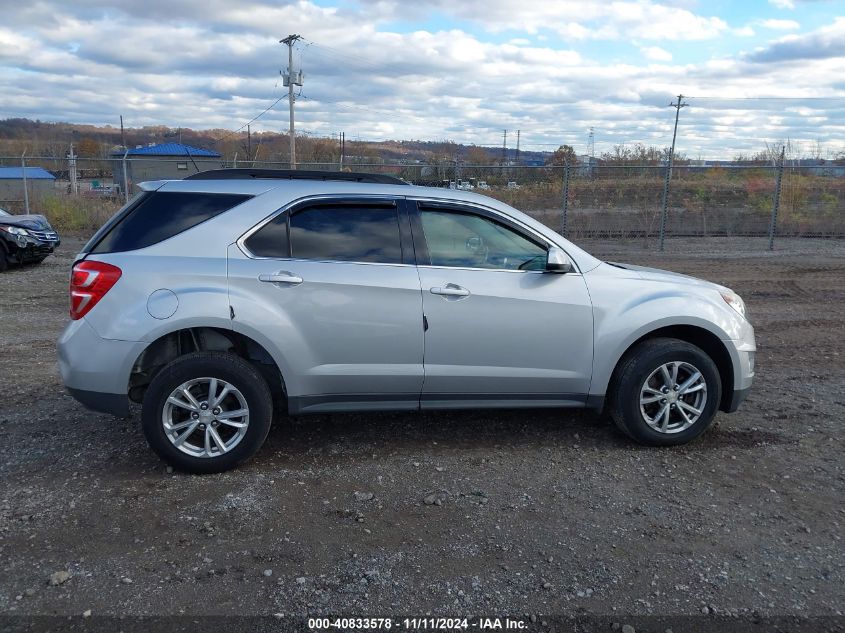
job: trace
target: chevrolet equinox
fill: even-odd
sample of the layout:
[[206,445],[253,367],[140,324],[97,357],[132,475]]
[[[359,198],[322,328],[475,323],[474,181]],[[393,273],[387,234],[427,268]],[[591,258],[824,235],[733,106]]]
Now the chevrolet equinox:
[[686,443],[706,431],[718,410],[733,412],[746,397],[754,375],[755,338],[741,298],[727,287],[666,271],[600,261],[535,220],[501,202],[472,192],[412,186],[394,177],[366,174],[236,169],[197,173],[183,180],[142,183],[141,192],[98,231],[74,260],[70,285],[70,321],[59,340],[59,361],[64,383],[75,398],[92,410],[128,417],[131,402],[140,403],[143,432],[153,450],[170,465],[193,473],[225,471],[253,455],[266,439],[274,414],[521,407],[586,407],[607,411],[622,432],[642,444],[661,446]]

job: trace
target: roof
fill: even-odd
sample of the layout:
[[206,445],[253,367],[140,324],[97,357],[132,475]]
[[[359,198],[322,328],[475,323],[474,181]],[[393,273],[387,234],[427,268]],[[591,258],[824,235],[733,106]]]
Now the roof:
[[[26,167],[26,178],[34,180],[55,180],[55,176],[46,170],[40,167]],[[20,167],[0,167],[0,180],[24,179],[24,168]]]
[[[128,152],[128,156],[187,156],[200,157],[221,158],[220,154],[214,151],[199,148],[174,142],[136,148],[129,148]],[[117,149],[110,154],[113,156],[123,156],[125,150]]]
[[222,180],[255,179],[304,180],[333,181],[347,181],[405,185],[410,184],[396,176],[359,172],[330,171],[322,170],[271,169],[230,168],[228,169],[214,169],[195,173],[185,177],[184,180]]

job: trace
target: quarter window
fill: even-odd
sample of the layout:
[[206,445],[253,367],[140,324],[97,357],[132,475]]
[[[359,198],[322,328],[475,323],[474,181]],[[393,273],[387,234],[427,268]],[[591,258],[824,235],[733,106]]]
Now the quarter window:
[[290,245],[292,258],[357,262],[402,263],[402,254],[397,210],[394,206],[376,207],[364,205],[329,205],[309,208],[295,213],[290,217]]
[[284,213],[277,216],[248,238],[245,242],[246,247],[254,256],[272,258],[286,258],[290,257],[287,222],[288,216]]
[[478,215],[453,211],[431,210],[421,210],[421,221],[432,265],[438,266],[478,268],[506,270],[545,270],[547,250],[533,241],[495,221]]
[[229,210],[251,198],[251,195],[207,193],[167,192],[157,191],[145,194],[102,227],[95,235],[86,247],[93,253],[125,252],[140,249],[159,243]]

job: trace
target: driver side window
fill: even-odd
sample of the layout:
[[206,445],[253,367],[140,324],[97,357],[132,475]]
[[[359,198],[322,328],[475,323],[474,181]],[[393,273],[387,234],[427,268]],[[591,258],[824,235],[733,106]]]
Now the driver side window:
[[422,209],[421,220],[432,266],[462,267],[507,270],[544,270],[547,253],[546,249],[509,228],[485,217],[456,211],[428,210]]

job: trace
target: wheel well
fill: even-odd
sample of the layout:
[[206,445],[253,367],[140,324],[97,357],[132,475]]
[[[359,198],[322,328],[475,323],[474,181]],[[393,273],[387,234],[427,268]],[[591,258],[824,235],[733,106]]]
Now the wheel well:
[[286,393],[284,381],[278,366],[265,348],[251,338],[231,330],[208,327],[185,328],[166,334],[149,344],[135,362],[130,376],[128,388],[129,398],[134,402],[141,402],[148,386],[158,372],[169,363],[182,355],[197,351],[220,351],[236,354],[254,365],[266,380],[275,400],[284,397]]
[[676,325],[662,328],[649,332],[632,343],[618,361],[611,379],[612,384],[617,370],[622,361],[633,348],[645,340],[656,338],[675,338],[692,344],[700,348],[713,360],[717,367],[721,378],[722,390],[720,409],[725,409],[730,403],[732,398],[734,381],[733,366],[729,353],[723,342],[714,334],[702,328],[688,325]]

